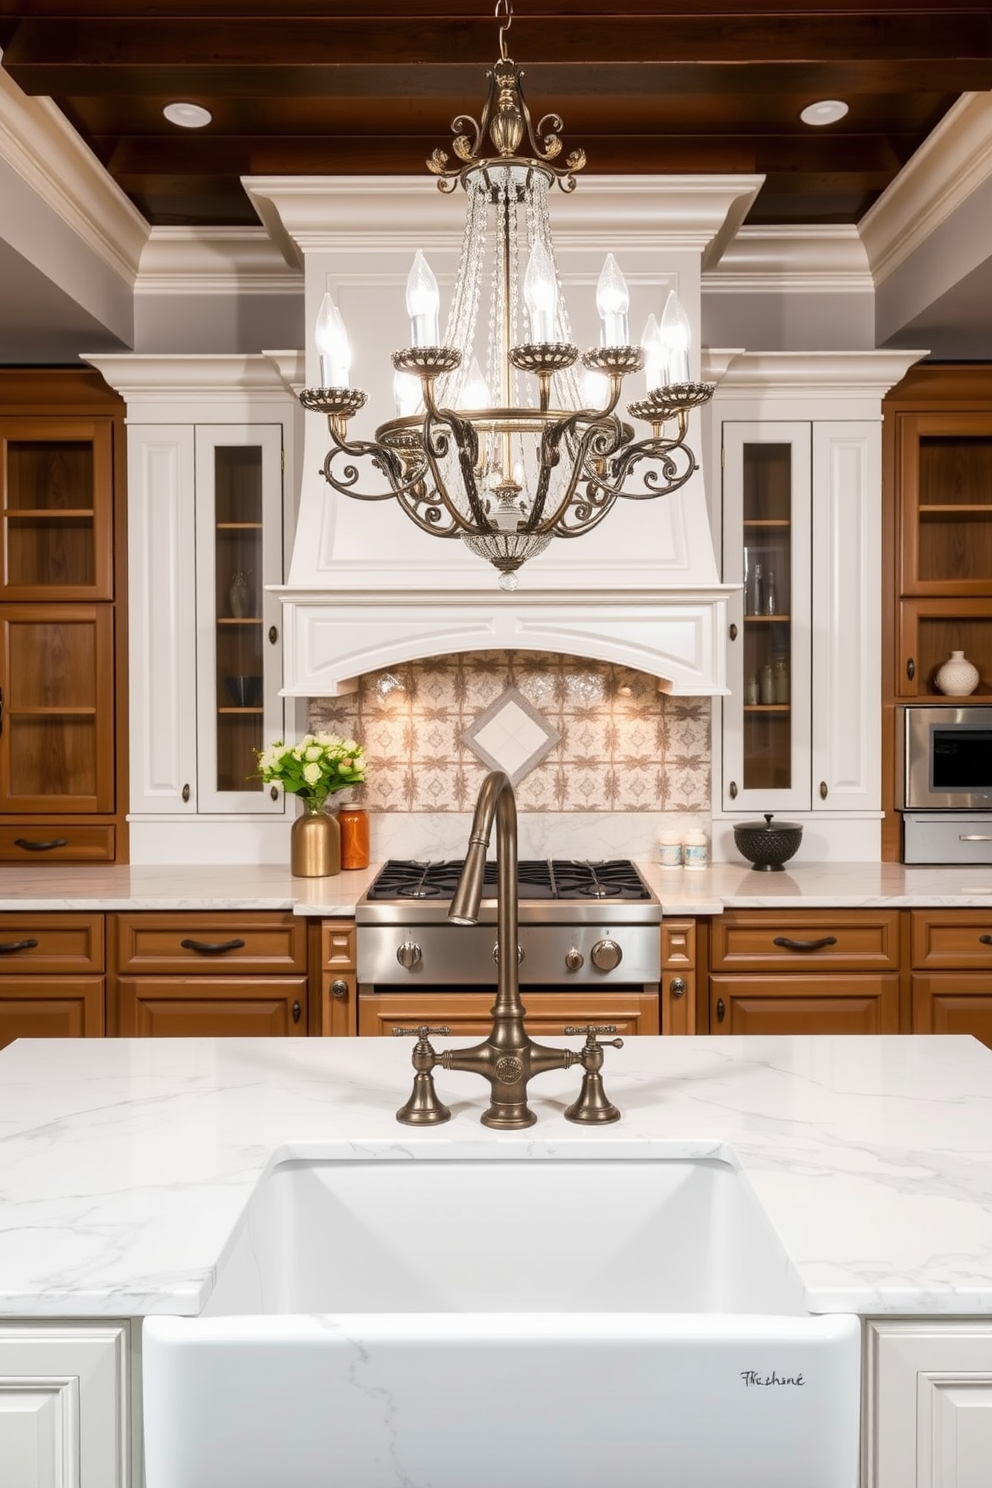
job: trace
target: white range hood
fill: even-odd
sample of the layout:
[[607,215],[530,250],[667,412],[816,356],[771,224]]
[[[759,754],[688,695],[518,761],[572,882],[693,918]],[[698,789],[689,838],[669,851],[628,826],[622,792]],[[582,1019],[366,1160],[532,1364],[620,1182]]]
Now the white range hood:
[[[307,413],[298,524],[287,586],[278,591],[284,608],[285,695],[330,697],[351,689],[360,675],[423,657],[492,649],[551,651],[617,662],[656,675],[665,691],[696,696],[725,692],[726,601],[733,588],[720,582],[710,529],[702,469],[677,494],[651,501],[619,501],[600,528],[584,538],[553,541],[548,551],[524,565],[516,592],[498,590],[495,571],[458,542],[421,534],[392,500],[364,503],[334,493],[320,473],[328,443],[325,419]],[[393,415],[391,351],[406,341],[405,283],[415,249],[423,247],[439,280],[444,307],[457,269],[465,211],[461,191],[445,197],[425,178],[250,178],[244,182],[260,216],[289,261],[305,269],[306,321],[312,327],[325,292],[330,292],[350,329],[355,351],[352,379],[369,393],[368,407],[348,425],[350,439],[371,438],[376,424]],[[574,195],[552,201],[556,249],[575,338],[581,347],[599,341],[594,289],[606,252],[614,252],[630,287],[632,335],[638,336],[649,312],[659,316],[669,289],[676,289],[688,313],[698,349],[701,271],[717,259],[756,196],[761,177],[638,177],[580,178]],[[688,443],[699,459],[704,436],[699,414],[693,414]],[[320,384],[316,348],[309,346],[306,361],[306,385]],[[642,395],[638,376],[624,402]]]

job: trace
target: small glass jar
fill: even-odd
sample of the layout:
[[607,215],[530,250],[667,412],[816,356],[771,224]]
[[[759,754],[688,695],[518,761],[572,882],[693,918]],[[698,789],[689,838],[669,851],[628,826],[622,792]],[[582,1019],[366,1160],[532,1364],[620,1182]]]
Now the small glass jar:
[[354,807],[342,807],[337,814],[341,837],[341,870],[363,869],[369,866],[370,850],[369,819],[366,809]]
[[790,700],[790,681],[787,656],[783,653],[776,653],[773,658],[772,671],[772,680],[773,700],[775,704],[788,704]]

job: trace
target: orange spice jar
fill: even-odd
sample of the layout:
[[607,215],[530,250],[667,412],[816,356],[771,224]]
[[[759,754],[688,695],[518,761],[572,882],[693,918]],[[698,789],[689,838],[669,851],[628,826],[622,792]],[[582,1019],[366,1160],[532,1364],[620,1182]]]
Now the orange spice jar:
[[341,866],[343,870],[360,869],[368,867],[370,859],[370,845],[368,812],[364,809],[355,807],[342,807],[337,814],[341,837]]

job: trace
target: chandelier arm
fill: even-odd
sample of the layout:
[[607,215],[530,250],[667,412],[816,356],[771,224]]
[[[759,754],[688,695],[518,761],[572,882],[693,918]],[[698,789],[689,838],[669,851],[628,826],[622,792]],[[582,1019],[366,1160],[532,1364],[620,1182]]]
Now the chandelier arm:
[[[490,524],[479,496],[476,473],[479,451],[478,434],[470,421],[459,417],[452,409],[438,408],[425,387],[425,398],[427,409],[424,420],[424,448],[437,491],[452,520],[459,529],[468,532],[489,530]],[[447,435],[446,430],[454,441],[466,497],[468,501],[472,519],[468,521],[449,496],[443,476],[437,462],[447,454]]]
[[[684,486],[699,467],[694,455],[681,438],[671,439],[653,437],[629,446],[611,465],[611,478],[615,485],[603,486],[617,496],[631,500],[644,500],[655,499],[660,495],[672,494]],[[621,489],[628,474],[638,464],[645,460],[657,461],[661,466],[661,474],[649,470],[644,473],[644,481],[648,489],[643,492],[629,491]],[[680,454],[684,457],[685,469],[679,470],[680,461],[675,457]],[[665,485],[658,485],[661,479]]]
[[[404,472],[402,460],[388,446],[372,441],[347,442],[332,434],[333,444],[324,459],[322,473],[330,486],[341,494],[363,501],[379,501],[393,499],[413,489],[423,478],[424,463],[408,477]],[[389,489],[381,492],[362,492],[355,488],[362,473],[356,465],[347,465],[340,478],[333,472],[334,463],[342,458],[352,460],[368,460],[385,475],[390,484]]]
[[[542,433],[540,458],[541,474],[531,514],[520,530],[527,531],[557,530],[568,508],[572,505],[579,482],[592,478],[586,464],[590,457],[608,459],[623,442],[623,425],[614,415],[604,415],[591,410],[580,410],[566,419],[557,421]],[[578,433],[578,443],[569,480],[554,512],[549,516],[543,515],[551,473],[561,460],[560,447],[570,433]],[[592,448],[598,443],[602,446],[598,449]]]

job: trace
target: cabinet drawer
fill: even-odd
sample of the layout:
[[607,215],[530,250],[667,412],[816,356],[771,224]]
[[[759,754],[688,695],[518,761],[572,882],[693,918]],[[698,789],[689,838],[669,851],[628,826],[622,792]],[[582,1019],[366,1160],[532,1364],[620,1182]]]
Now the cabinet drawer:
[[266,973],[287,973],[307,970],[306,920],[286,912],[260,913],[164,913],[122,914],[115,917],[114,936],[118,972],[188,974],[194,971],[197,976]]
[[5,912],[0,915],[0,977],[42,974],[71,974],[104,971],[104,922],[101,914],[24,914]]
[[305,1036],[308,1031],[308,983],[306,977],[148,977],[121,977],[117,984],[117,1034],[124,1037],[200,1037]]
[[913,910],[911,918],[912,965],[920,969],[992,969],[992,909],[971,909],[967,910]]
[[104,978],[100,976],[53,978],[40,976],[0,984],[0,1048],[19,1038],[57,1037],[62,1038],[103,1036],[104,1030]]
[[899,970],[899,911],[854,911],[819,914],[814,912],[788,911],[766,913],[730,911],[713,919],[711,930],[711,967],[732,971],[816,971],[873,970]]
[[38,823],[0,825],[0,861],[36,864],[48,862],[113,862],[115,857],[115,828],[111,825],[67,825],[54,821]]
[[717,974],[710,977],[710,1032],[714,1034],[895,1034],[899,1032],[899,977],[894,974],[804,974],[774,977]]
[[[370,994],[359,998],[358,1027],[359,1036],[391,1036],[396,1027],[412,1028],[422,1024],[448,1027],[451,1037],[483,1035],[491,1030],[492,993],[429,992],[420,994],[400,993]],[[633,992],[581,993],[570,991],[566,994],[528,991],[525,995],[528,1031],[535,1037],[562,1037],[566,1025],[611,1024],[621,1036],[656,1035],[660,1032],[657,996]],[[445,1035],[431,1039],[436,1049],[445,1046]],[[443,1071],[436,1072],[439,1085]],[[603,1076],[608,1079],[608,1065]]]

